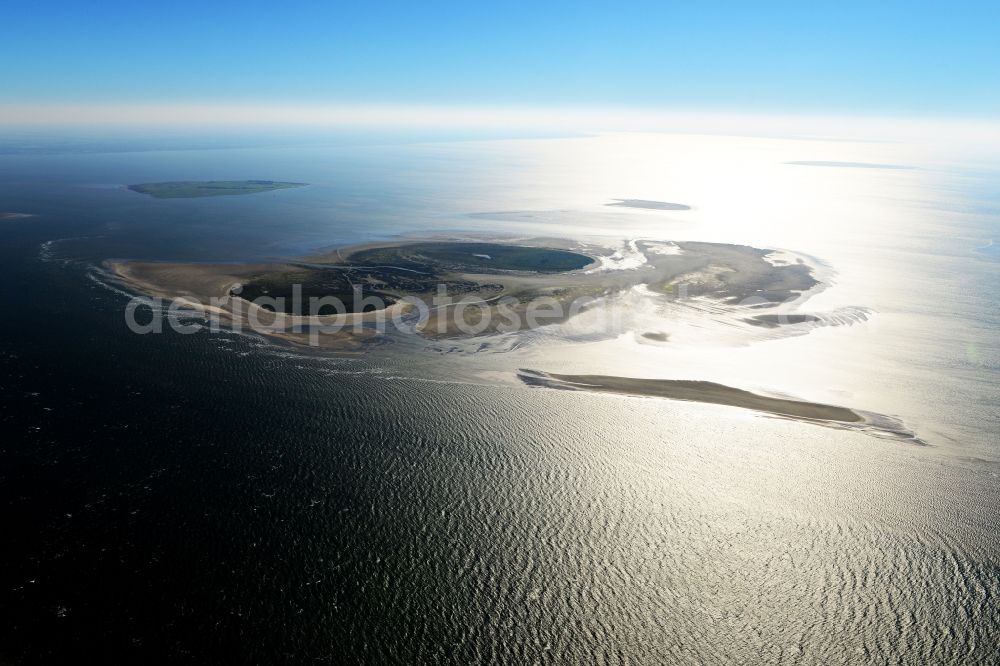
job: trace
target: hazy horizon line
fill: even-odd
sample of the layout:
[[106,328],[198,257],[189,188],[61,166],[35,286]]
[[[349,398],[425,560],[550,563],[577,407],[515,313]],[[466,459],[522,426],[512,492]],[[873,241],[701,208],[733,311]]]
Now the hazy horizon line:
[[828,114],[701,111],[646,107],[598,106],[525,106],[378,104],[220,104],[198,103],[152,104],[127,103],[111,104],[0,104],[0,127],[93,126],[271,126],[382,129],[399,128],[426,129],[488,129],[590,131],[635,131],[728,134],[754,133],[802,136],[914,141],[968,141],[1000,144],[1000,120],[973,118]]

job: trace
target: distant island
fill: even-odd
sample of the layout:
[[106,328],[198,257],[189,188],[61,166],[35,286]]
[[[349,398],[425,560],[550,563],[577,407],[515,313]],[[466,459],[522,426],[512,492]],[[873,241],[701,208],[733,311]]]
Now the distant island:
[[156,198],[192,198],[218,196],[243,195],[305,186],[307,183],[286,182],[267,180],[243,180],[241,181],[175,181],[137,184],[129,185],[127,189],[143,194],[147,194]]
[[34,215],[29,213],[9,212],[0,212],[0,220],[19,219],[33,217]]
[[607,206],[635,208],[654,210],[669,210],[673,211],[690,210],[690,206],[683,204],[649,200],[633,199],[615,199],[613,203],[604,204]]
[[912,169],[914,167],[903,165],[857,162],[831,161],[803,160],[787,162],[784,164],[802,166],[829,167],[844,168],[875,169],[906,170]]

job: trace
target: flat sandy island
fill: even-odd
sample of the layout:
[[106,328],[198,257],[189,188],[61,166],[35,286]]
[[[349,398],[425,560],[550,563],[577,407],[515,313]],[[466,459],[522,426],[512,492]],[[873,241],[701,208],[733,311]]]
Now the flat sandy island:
[[[213,300],[220,317],[242,323],[248,315],[264,318],[271,325],[265,334],[286,339],[295,329],[314,328],[339,321],[367,323],[379,320],[381,309],[386,314],[409,312],[419,303],[425,313],[413,331],[428,338],[457,338],[503,334],[535,327],[529,315],[533,306],[544,301],[552,305],[544,324],[564,322],[589,304],[640,289],[663,304],[680,297],[713,301],[716,308],[756,311],[788,301],[817,285],[810,266],[799,262],[777,264],[770,259],[771,250],[735,245],[698,242],[631,241],[620,249],[549,239],[516,242],[427,240],[357,246],[274,263],[217,264],[113,261],[104,264],[121,284],[138,293],[205,304]],[[614,268],[614,252],[631,252],[634,266],[628,270]],[[340,319],[334,317],[336,308],[319,304],[322,299],[334,299],[343,306]],[[435,300],[442,289],[456,300],[441,306]],[[341,346],[337,334],[324,335],[322,345]],[[457,299],[471,300],[475,306],[464,307]],[[295,308],[296,296],[307,309]],[[767,325],[754,321],[747,326]]]
[[34,217],[34,215],[29,213],[9,212],[0,212],[0,220],[20,219]]
[[523,369],[518,376],[525,384],[558,389],[600,392],[653,397],[731,406],[782,416],[817,421],[844,423],[859,423],[865,421],[859,414],[848,408],[817,403],[770,397],[708,381],[649,379],[593,375],[573,375],[551,374]]
[[689,210],[692,208],[685,204],[667,202],[651,200],[633,199],[616,199],[611,203],[605,204],[606,206],[634,208],[652,210],[661,210],[680,211]]

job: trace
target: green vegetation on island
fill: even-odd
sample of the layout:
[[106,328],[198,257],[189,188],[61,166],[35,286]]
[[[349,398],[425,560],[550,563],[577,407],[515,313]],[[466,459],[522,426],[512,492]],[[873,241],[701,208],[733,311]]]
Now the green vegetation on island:
[[242,181],[175,181],[137,184],[129,185],[127,189],[143,194],[147,194],[156,198],[191,198],[251,194],[282,189],[301,187],[307,183],[286,182],[267,180],[244,180]]
[[[386,307],[395,302],[395,297],[382,289],[378,289],[373,285],[386,286],[381,282],[369,281],[366,274],[361,281],[355,282],[357,275],[340,267],[327,268],[290,264],[275,270],[268,270],[254,274],[230,291],[231,295],[256,303],[269,310],[296,314],[317,315],[338,314],[337,308],[330,303],[318,303],[315,310],[310,309],[310,299],[336,298],[343,306],[341,313],[369,312]],[[295,309],[297,304],[303,305],[298,313]]]
[[[336,297],[343,305],[346,312],[368,312],[381,308],[372,304],[371,296],[384,308],[406,295],[433,294],[438,285],[445,284],[449,293],[485,297],[496,296],[503,292],[503,286],[496,281],[474,281],[461,275],[495,275],[552,274],[572,271],[593,263],[593,259],[586,255],[561,249],[482,242],[419,242],[399,245],[369,247],[353,251],[336,263],[290,263],[248,275],[232,294],[270,309],[277,305],[288,313],[294,313],[296,289],[302,302],[307,303],[310,298]],[[334,314],[333,306],[323,306],[316,312],[305,309],[303,314]]]
[[426,242],[394,246],[369,248],[352,253],[350,259],[351,263],[370,266],[387,265],[425,272],[439,270],[469,272],[520,271],[551,273],[577,270],[594,262],[591,257],[579,253],[558,249],[483,242]]

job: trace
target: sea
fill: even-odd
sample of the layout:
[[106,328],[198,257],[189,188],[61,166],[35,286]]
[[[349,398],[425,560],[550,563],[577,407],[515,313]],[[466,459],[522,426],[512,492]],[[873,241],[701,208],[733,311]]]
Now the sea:
[[[189,137],[157,135],[72,139],[27,133],[0,137],[0,211],[32,215],[0,220],[0,517],[0,664],[606,663],[611,664],[996,664],[1000,656],[1000,160],[929,145],[806,137],[618,133],[512,137],[316,136]],[[706,305],[662,309],[639,298],[613,332],[581,320],[489,341],[377,340],[366,353],[323,353],[200,325],[194,333],[135,334],[125,323],[130,297],[103,266],[110,259],[210,262],[268,261],[355,244],[432,236],[571,239],[615,248],[622,271],[636,240],[732,242],[806,257],[824,284],[796,307],[820,315],[823,325],[746,332]],[[723,406],[527,386],[516,375],[519,370],[709,381],[891,417],[914,437],[796,421]],[[158,200],[126,189],[129,183],[263,178],[308,183],[307,187],[233,197]],[[639,209],[608,205],[621,198],[683,203],[691,210]]]

